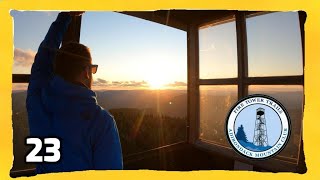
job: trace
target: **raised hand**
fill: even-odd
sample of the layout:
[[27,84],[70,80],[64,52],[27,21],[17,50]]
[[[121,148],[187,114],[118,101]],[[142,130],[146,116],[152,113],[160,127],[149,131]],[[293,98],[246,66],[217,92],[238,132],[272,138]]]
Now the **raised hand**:
[[71,11],[68,13],[72,16],[80,16],[84,13],[86,12],[84,11]]

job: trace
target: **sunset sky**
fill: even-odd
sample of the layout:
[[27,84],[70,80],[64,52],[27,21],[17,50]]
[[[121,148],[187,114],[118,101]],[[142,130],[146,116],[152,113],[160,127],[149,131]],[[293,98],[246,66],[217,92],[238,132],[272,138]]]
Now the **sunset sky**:
[[[187,78],[187,36],[186,32],[160,24],[113,12],[86,12],[82,19],[80,42],[88,46],[92,52],[93,63],[99,65],[98,71],[94,76],[95,88],[102,89],[186,88]],[[248,44],[249,76],[292,75],[302,75],[302,60],[301,45],[298,16],[296,12],[287,13],[274,13],[256,17],[248,18],[247,22]],[[237,77],[237,57],[235,23],[231,22],[226,24],[200,29],[199,35],[200,71],[200,79]],[[14,51],[15,59],[13,67],[13,74],[29,73],[34,56],[50,25],[55,19],[59,12],[46,12],[10,11],[14,19]]]

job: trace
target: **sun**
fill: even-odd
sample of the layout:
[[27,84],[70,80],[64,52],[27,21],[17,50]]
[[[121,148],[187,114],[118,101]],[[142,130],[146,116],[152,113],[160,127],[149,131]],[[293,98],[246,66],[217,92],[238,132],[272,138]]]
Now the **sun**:
[[148,80],[148,84],[149,84],[151,89],[160,89],[164,88],[165,84],[163,81],[155,79],[151,80]]
[[153,73],[148,75],[147,81],[149,85],[150,89],[164,89],[169,82],[169,79],[164,75],[162,74],[164,73]]
[[144,78],[148,84],[150,89],[163,89],[167,88],[167,85],[171,83],[173,78],[173,74],[174,74],[170,67],[166,64],[162,62],[158,63],[156,63],[150,64],[149,68],[146,69]]

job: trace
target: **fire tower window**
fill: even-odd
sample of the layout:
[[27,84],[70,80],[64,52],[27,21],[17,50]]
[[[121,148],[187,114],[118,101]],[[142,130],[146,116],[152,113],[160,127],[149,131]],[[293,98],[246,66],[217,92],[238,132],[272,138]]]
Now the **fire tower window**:
[[292,132],[290,140],[285,149],[273,159],[279,159],[292,164],[298,164],[299,159],[302,131],[302,124],[304,97],[303,68],[303,51],[298,12],[282,12],[251,14],[243,12],[237,12],[236,15],[229,18],[203,24],[198,27],[199,59],[199,77],[197,86],[199,105],[198,137],[195,142],[198,146],[212,151],[225,153],[230,156],[234,156],[225,135],[225,120],[228,112],[232,105],[238,100],[247,95],[260,93],[272,96],[281,102],[286,108],[291,118],[292,128]]
[[187,103],[187,51],[186,32],[157,23],[115,12],[86,12],[82,17],[80,42],[86,45],[91,49],[93,62],[99,64],[99,70],[94,76],[93,90],[97,93],[97,99],[99,104],[113,115],[117,124],[124,158],[129,157],[138,153],[142,153],[162,147],[174,144],[178,144],[186,141]]

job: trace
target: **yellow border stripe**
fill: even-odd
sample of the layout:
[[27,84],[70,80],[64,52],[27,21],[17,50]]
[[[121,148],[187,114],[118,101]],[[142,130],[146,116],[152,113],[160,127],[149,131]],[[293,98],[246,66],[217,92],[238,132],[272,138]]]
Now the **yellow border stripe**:
[[134,179],[132,178],[147,179],[208,179],[284,179],[290,180],[299,179],[320,179],[320,131],[318,123],[320,121],[318,113],[320,109],[320,37],[320,0],[225,0],[199,0],[195,1],[177,0],[164,0],[160,1],[152,0],[111,0],[107,1],[89,0],[13,0],[0,0],[0,74],[0,159],[0,180],[10,179],[9,174],[12,164],[13,159],[12,136],[11,104],[13,51],[13,20],[9,13],[10,9],[23,10],[84,10],[88,11],[93,10],[143,10],[174,9],[212,9],[216,10],[220,9],[239,10],[265,10],[282,11],[303,10],[307,12],[307,21],[305,25],[306,35],[305,84],[305,96],[306,96],[304,116],[304,137],[306,160],[308,171],[306,174],[302,175],[291,173],[267,173],[247,172],[225,171],[203,171],[181,172],[147,171],[88,171],[68,173],[61,173],[32,176],[32,179],[119,179]]

